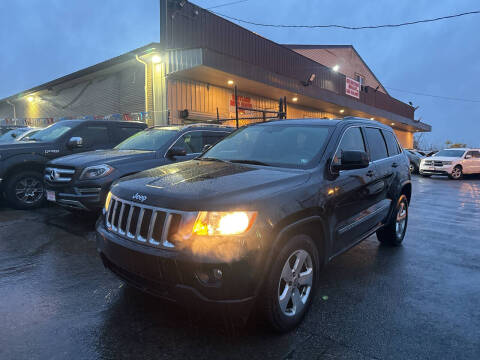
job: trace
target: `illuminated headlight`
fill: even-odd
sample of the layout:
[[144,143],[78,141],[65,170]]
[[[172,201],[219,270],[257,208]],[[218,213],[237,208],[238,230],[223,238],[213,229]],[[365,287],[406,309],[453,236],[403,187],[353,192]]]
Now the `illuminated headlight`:
[[112,194],[110,190],[107,195],[104,207],[104,214],[107,214],[110,206]]
[[104,164],[100,165],[97,165],[85,168],[82,172],[80,176],[80,180],[100,178],[108,175],[113,172],[114,168],[108,165]]
[[214,212],[200,211],[194,224],[193,228],[193,232],[195,235],[206,236],[214,236],[237,235],[247,232],[252,226],[256,218],[257,212],[247,211],[221,212]]
[[445,165],[451,165],[452,163],[452,161],[443,161],[442,164]]

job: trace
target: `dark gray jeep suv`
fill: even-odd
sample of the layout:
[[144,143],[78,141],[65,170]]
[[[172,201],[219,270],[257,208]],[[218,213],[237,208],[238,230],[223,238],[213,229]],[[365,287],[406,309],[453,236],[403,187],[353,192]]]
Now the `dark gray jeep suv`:
[[255,303],[273,328],[279,331],[288,331],[300,323],[311,303],[316,290],[321,269],[332,259],[374,233],[382,243],[395,246],[401,244],[406,232],[411,188],[408,158],[402,151],[391,128],[374,121],[361,119],[333,120],[300,119],[267,122],[240,128],[194,160],[163,166],[134,175],[113,184],[105,205],[104,214],[97,223],[97,247],[105,266],[133,286],[158,296],[183,303],[188,303],[250,311]]

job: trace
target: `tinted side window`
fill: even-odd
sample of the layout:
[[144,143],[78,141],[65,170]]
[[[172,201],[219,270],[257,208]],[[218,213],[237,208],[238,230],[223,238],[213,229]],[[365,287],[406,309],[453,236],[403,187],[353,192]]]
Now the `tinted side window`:
[[185,134],[179,139],[177,141],[173,146],[176,147],[181,147],[186,150],[187,154],[196,153],[201,153],[204,145],[203,140],[202,131],[196,131],[194,132],[189,132]]
[[480,152],[478,151],[470,151],[466,154],[469,155],[473,156],[471,157],[473,158],[480,159]]
[[360,127],[353,127],[346,130],[341,140],[337,151],[332,162],[340,164],[341,160],[341,155],[343,151],[366,151],[365,145],[362,133]]
[[380,129],[374,128],[365,128],[365,131],[369,149],[371,161],[381,160],[379,159],[387,158],[388,154],[386,144]]
[[121,126],[115,126],[114,129],[113,133],[115,142],[119,143],[133,135],[142,130],[142,129],[138,127],[127,126],[123,126],[119,125]]
[[212,145],[222,139],[230,133],[227,132],[221,132],[215,131],[217,132],[209,131],[204,131],[203,133],[204,141],[204,145]]
[[400,154],[397,142],[395,138],[394,134],[388,131],[382,131],[386,142],[389,156],[392,156]]
[[107,145],[110,141],[109,137],[109,133],[107,125],[87,125],[73,131],[72,133],[72,137],[82,137],[83,141],[83,147],[98,147],[103,145]]

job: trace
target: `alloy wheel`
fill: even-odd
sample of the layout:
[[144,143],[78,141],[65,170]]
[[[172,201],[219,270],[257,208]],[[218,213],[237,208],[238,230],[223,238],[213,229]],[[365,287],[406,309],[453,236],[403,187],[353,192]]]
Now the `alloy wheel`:
[[455,167],[452,171],[452,175],[451,173],[452,178],[457,179],[459,179],[462,175],[462,171],[459,167]]
[[406,227],[407,215],[407,204],[403,201],[399,204],[399,208],[397,214],[395,228],[396,234],[399,239],[402,237]]
[[18,200],[26,204],[33,204],[39,201],[42,197],[44,192],[43,185],[39,180],[34,177],[27,176],[23,178],[18,181],[15,187],[15,195]]
[[284,264],[279,282],[278,291],[278,300],[282,313],[287,316],[294,316],[302,311],[306,305],[311,292],[313,281],[313,264],[311,256],[307,251],[300,249],[292,253]]

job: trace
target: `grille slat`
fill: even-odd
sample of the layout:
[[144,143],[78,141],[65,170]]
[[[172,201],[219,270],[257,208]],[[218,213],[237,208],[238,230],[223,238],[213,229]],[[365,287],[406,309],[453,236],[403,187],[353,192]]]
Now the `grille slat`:
[[137,222],[136,230],[135,235],[135,239],[140,241],[145,242],[146,240],[147,239],[143,239],[140,235],[140,232],[142,224],[145,211],[145,209],[144,208],[140,208],[140,210]]
[[106,217],[106,225],[108,230],[129,240],[141,243],[147,245],[160,248],[171,249],[176,246],[168,240],[171,233],[171,226],[176,228],[182,217],[182,212],[156,208],[146,205],[117,198],[113,195]]

